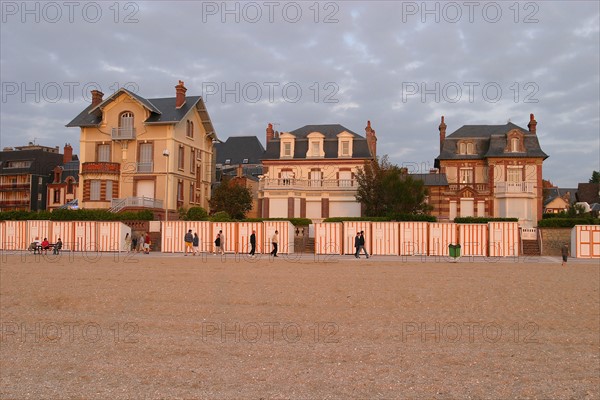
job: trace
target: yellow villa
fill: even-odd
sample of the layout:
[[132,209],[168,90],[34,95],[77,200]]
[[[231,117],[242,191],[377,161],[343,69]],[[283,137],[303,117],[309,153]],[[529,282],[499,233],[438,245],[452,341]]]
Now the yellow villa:
[[80,128],[80,182],[77,195],[80,208],[107,209],[114,211],[145,208],[176,210],[181,207],[201,206],[208,209],[212,176],[214,171],[213,146],[217,136],[201,96],[186,97],[186,89],[183,82],[179,80],[175,97],[146,99],[122,87],[104,101],[102,92],[92,90],[92,103],[66,126]]

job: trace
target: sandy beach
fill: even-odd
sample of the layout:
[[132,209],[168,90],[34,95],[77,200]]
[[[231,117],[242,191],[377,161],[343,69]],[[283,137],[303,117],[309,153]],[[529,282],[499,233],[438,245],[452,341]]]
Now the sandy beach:
[[351,256],[282,256],[277,259],[210,255],[199,257],[165,254],[112,254],[88,255],[63,253],[60,257],[2,255],[0,270],[1,343],[0,394],[3,399],[73,398],[78,399],[163,398],[225,399],[242,398],[347,399],[351,398],[504,399],[511,398],[600,399],[600,263],[596,260],[572,260],[563,268],[557,258],[503,259],[462,259],[457,264],[444,259],[381,257],[357,260]]

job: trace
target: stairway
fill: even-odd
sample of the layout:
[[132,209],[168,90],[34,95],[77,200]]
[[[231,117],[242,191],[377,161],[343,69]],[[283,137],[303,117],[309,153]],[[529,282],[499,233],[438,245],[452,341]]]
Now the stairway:
[[522,241],[523,251],[523,255],[526,256],[539,256],[541,255],[539,243],[537,240],[524,240]]
[[299,237],[295,237],[294,242],[295,253],[308,253],[313,254],[315,249],[315,243],[314,238],[303,237],[301,236]]

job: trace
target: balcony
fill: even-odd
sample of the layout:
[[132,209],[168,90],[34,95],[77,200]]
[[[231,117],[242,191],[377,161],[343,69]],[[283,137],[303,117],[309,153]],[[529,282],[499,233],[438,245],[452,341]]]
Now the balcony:
[[30,183],[6,183],[4,184],[0,184],[0,191],[22,191],[29,190],[30,188]]
[[115,140],[134,140],[136,137],[136,129],[132,127],[123,127],[119,128],[112,128],[112,139]]
[[505,194],[524,194],[535,195],[535,182],[498,182],[495,186],[495,193],[500,195]]
[[27,199],[0,199],[0,208],[13,207],[18,207],[29,206],[31,200]]
[[163,201],[157,199],[146,197],[129,197],[121,199],[112,199],[111,203],[111,207],[108,211],[114,212],[118,212],[125,208],[140,208],[159,209],[163,209]]
[[118,175],[120,172],[120,163],[104,162],[84,162],[81,167],[81,174],[111,174]]
[[358,182],[354,179],[330,179],[320,180],[298,179],[261,179],[259,186],[259,190],[309,190],[339,190],[356,191],[358,187]]
[[138,162],[136,165],[136,171],[139,173],[149,173],[153,172],[153,162]]
[[454,183],[448,185],[448,190],[451,192],[457,192],[462,190],[465,188],[470,188],[479,193],[489,192],[489,185],[486,183]]

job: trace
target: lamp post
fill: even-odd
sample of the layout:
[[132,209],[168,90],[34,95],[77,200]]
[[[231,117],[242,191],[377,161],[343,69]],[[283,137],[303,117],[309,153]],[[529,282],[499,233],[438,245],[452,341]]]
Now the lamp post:
[[165,174],[165,226],[165,230],[166,228],[166,224],[168,221],[168,192],[169,194],[168,185],[168,168],[169,156],[170,154],[168,149],[164,149],[166,150],[163,150],[163,156],[165,156],[166,163]]

